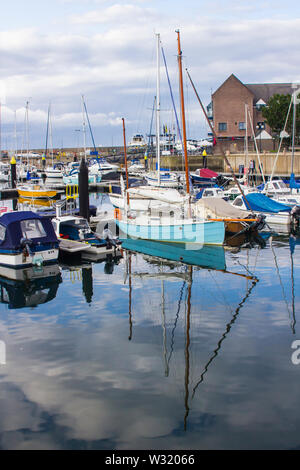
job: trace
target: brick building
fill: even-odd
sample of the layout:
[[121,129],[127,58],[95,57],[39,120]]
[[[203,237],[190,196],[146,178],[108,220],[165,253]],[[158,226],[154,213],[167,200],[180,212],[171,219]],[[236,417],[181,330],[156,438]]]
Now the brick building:
[[[269,126],[266,124],[262,115],[262,108],[267,105],[269,99],[275,94],[291,94],[293,91],[291,83],[275,84],[243,84],[233,73],[227,79],[212,95],[212,100],[207,108],[209,117],[212,121],[218,138],[222,143],[223,148],[232,152],[239,152],[244,151],[246,142],[246,135],[248,138],[248,146],[250,150],[255,149],[254,142],[254,134],[259,151],[274,149],[274,143]],[[214,153],[218,153],[218,146],[217,146]]]

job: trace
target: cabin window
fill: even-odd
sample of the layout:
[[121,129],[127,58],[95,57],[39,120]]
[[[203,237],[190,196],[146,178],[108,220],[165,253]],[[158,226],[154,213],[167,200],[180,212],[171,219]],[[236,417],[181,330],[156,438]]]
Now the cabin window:
[[46,233],[40,220],[36,219],[32,219],[28,220],[24,220],[20,222],[22,231],[23,237],[32,239],[33,238],[39,238],[46,237]]
[[234,202],[234,205],[240,207],[243,205],[243,200],[240,198],[236,198]]
[[3,242],[5,238],[6,230],[6,228],[4,226],[0,225],[0,242]]

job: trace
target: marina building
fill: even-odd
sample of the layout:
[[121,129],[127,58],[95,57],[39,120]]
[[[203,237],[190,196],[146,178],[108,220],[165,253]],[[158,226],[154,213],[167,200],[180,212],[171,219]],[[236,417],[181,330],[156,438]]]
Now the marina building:
[[[262,110],[267,104],[270,98],[275,94],[290,94],[293,92],[292,83],[275,83],[253,84],[244,84],[232,73],[213,94],[211,102],[207,107],[208,115],[212,122],[218,138],[222,143],[223,148],[232,152],[239,152],[244,151],[247,139],[250,151],[254,149],[254,135],[259,151],[270,150],[274,150],[274,140],[272,136],[271,130],[265,121],[262,114]],[[215,149],[215,153],[218,152],[218,144]]]

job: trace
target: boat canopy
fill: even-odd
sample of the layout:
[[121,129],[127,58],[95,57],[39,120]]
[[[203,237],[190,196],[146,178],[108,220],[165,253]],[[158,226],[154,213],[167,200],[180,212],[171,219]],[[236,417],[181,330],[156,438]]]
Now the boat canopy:
[[213,217],[220,218],[226,218],[237,219],[239,218],[244,219],[251,216],[251,212],[247,213],[243,210],[233,206],[228,202],[221,198],[217,198],[211,197],[213,198],[208,198],[200,199],[196,204],[198,207],[203,206],[205,209],[207,214],[210,213]]
[[270,198],[263,194],[259,193],[249,193],[244,201],[247,208],[254,211],[274,213],[283,212],[291,212],[291,207],[276,201]]
[[207,178],[214,178],[218,177],[218,174],[215,172],[207,168],[201,168],[199,172],[199,176]]
[[289,184],[290,188],[295,189],[300,189],[300,184],[296,182],[294,173],[291,173]]
[[12,250],[19,249],[24,239],[28,239],[40,244],[58,243],[56,235],[50,219],[41,216],[31,211],[17,211],[3,214],[0,218],[0,249],[5,250]]
[[157,187],[158,188],[146,187],[138,187],[134,188],[130,188],[126,191],[131,195],[137,195],[143,197],[147,199],[154,199],[163,202],[176,204],[179,203],[183,203],[188,200],[189,196],[183,195],[179,193],[177,189],[168,188],[167,190]]

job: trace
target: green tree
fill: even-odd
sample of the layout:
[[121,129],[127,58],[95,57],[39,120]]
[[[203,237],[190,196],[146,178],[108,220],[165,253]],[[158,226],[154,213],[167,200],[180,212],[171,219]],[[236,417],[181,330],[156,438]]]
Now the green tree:
[[[262,115],[265,120],[270,127],[273,134],[278,138],[284,127],[288,112],[291,100],[291,94],[282,95],[284,94],[274,94],[269,100],[266,107],[262,108]],[[300,105],[298,105],[296,109],[296,137],[299,136],[300,128]],[[286,131],[290,134],[292,133],[293,119],[293,109],[291,106],[289,117],[286,128]]]

